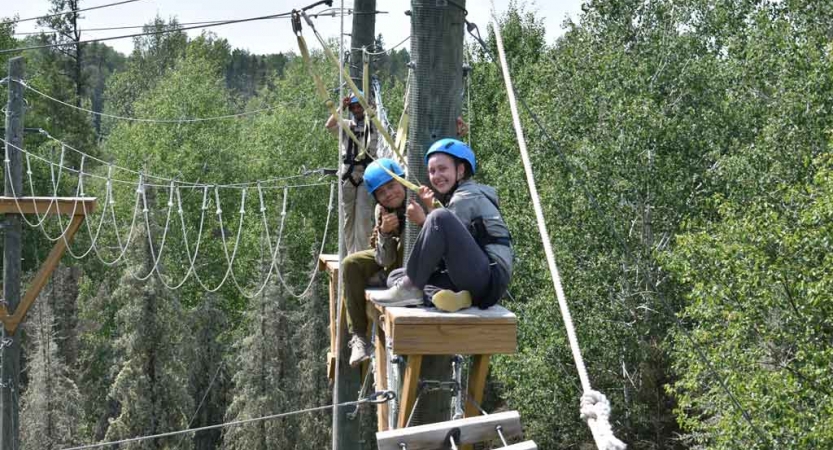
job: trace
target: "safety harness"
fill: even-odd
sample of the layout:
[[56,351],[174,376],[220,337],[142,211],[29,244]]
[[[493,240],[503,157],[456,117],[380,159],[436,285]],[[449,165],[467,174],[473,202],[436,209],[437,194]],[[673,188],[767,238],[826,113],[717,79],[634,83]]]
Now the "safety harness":
[[349,180],[356,188],[363,183],[362,179],[355,181],[352,175],[356,166],[361,166],[365,168],[372,161],[371,157],[362,149],[367,149],[370,137],[375,131],[372,123],[365,121],[365,127],[357,127],[352,130],[356,137],[362,141],[362,146],[357,145],[353,140],[347,139],[347,148],[342,162],[347,165],[347,169],[342,176],[342,180]]

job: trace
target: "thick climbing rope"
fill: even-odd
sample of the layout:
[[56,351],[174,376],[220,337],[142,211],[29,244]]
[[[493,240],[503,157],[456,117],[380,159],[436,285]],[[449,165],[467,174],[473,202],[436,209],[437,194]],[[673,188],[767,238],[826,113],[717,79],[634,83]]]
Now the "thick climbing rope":
[[581,417],[587,422],[597,447],[601,450],[618,450],[627,446],[613,435],[609,421],[610,406],[605,396],[592,389],[576,335],[570,311],[564,294],[560,276],[556,263],[539,196],[521,124],[500,30],[500,25],[495,12],[494,0],[492,0],[492,16],[498,52],[515,130],[538,228],[555,291],[567,333],[568,339],[583,390],[581,402]]

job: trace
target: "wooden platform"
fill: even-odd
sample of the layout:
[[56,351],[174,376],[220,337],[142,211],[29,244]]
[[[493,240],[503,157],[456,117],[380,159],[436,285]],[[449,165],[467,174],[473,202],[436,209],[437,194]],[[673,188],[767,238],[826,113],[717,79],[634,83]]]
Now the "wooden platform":
[[[452,313],[443,312],[431,307],[393,307],[385,308],[368,301],[366,311],[370,320],[368,325],[375,329],[375,387],[377,391],[388,390],[386,345],[389,340],[393,354],[406,357],[406,364],[399,401],[400,409],[396,421],[399,428],[405,427],[408,415],[416,400],[423,357],[431,355],[472,355],[468,381],[468,397],[481,404],[488,373],[490,356],[494,354],[511,354],[517,352],[517,316],[500,305],[483,310],[475,307]],[[336,289],[339,273],[338,256],[326,254],[319,258],[319,270],[328,272],[330,280],[330,331],[331,345],[327,360],[329,377],[333,379],[335,357],[343,344],[335,333],[338,308]],[[387,403],[377,405],[379,431],[387,431],[389,410]],[[465,405],[466,417],[478,416],[479,412],[473,404],[469,403]],[[342,303],[341,320],[342,331],[346,329],[346,309]]]
[[[385,316],[383,321],[386,333],[393,341],[393,353],[404,355],[418,354],[423,355],[450,355],[461,354],[465,355],[486,354],[514,354],[517,350],[517,316],[502,306],[496,305],[484,310],[474,307],[451,313],[444,312],[432,307],[393,307],[383,308],[368,301],[368,308],[373,308]],[[368,296],[374,290],[367,290]]]

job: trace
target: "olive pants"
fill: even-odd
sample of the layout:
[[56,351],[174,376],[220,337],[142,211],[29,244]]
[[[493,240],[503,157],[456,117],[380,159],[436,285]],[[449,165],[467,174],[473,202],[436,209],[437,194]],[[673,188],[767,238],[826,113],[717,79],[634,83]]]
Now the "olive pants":
[[384,268],[376,263],[374,249],[368,249],[351,254],[345,257],[341,264],[344,286],[344,298],[346,303],[347,317],[350,332],[354,334],[366,335],[368,327],[366,312],[366,304],[365,291],[369,279]]

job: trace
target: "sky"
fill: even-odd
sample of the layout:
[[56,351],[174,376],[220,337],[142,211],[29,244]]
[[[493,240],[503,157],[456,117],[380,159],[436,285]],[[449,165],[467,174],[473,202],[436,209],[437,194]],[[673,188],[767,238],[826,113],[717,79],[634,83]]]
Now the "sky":
[[[121,26],[138,26],[148,23],[158,16],[166,20],[176,17],[180,22],[193,22],[238,19],[286,12],[314,1],[310,0],[140,0],[136,2],[84,12],[80,23],[82,29]],[[209,28],[220,37],[227,39],[232,47],[244,49],[257,54],[298,51],[289,20],[275,19],[227,25]],[[548,41],[552,42],[563,33],[562,23],[569,17],[578,21],[582,0],[540,0],[526,2],[526,7],[544,21]],[[387,48],[400,42],[410,34],[410,20],[404,13],[410,6],[409,0],[377,0],[377,10],[389,12],[377,16],[376,33],[382,33]],[[16,14],[22,19],[47,14],[50,6],[49,0],[0,0],[0,16],[7,17]],[[468,20],[477,24],[484,34],[490,17],[491,2],[483,0],[467,0]],[[340,17],[320,17],[316,20],[316,27],[326,39],[338,37],[340,30]],[[91,31],[82,33],[82,40],[137,33],[142,29]],[[123,53],[130,53],[133,45],[132,39],[107,41],[110,46]],[[40,31],[34,20],[17,24],[16,32]],[[118,0],[82,0],[80,6],[84,8],[116,2]],[[510,0],[494,0],[499,14],[506,10]],[[352,21],[351,16],[345,16],[345,33],[349,33]],[[313,37],[304,23],[304,33],[308,41]],[[200,35],[201,29],[187,31],[190,36]],[[352,7],[352,0],[344,0],[345,9]],[[342,0],[334,0],[334,7],[340,7]]]

